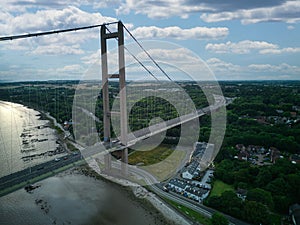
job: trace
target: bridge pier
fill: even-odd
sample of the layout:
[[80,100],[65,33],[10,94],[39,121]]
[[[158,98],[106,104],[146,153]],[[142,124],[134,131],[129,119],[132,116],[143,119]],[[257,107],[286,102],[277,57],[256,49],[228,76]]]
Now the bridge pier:
[[125,148],[122,152],[122,156],[121,161],[122,159],[121,168],[121,172],[123,176],[127,176],[128,174],[128,148]]
[[105,171],[110,171],[111,169],[111,154],[109,153],[104,156]]

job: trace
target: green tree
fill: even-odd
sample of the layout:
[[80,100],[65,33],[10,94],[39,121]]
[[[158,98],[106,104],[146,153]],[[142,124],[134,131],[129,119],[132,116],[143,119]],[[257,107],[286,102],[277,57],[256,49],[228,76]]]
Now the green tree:
[[270,172],[268,167],[264,167],[261,169],[260,170],[258,174],[255,182],[258,187],[263,187],[268,184],[272,180],[272,176],[271,172]]
[[246,200],[260,202],[265,205],[266,205],[271,209],[273,209],[274,205],[272,197],[270,192],[264,190],[259,188],[255,188],[248,191]]
[[229,223],[228,219],[221,214],[219,213],[214,213],[212,216],[211,221],[212,225],[228,225]]
[[243,218],[251,223],[256,225],[263,224],[270,224],[270,215],[266,207],[266,206],[261,203],[253,201],[246,201],[244,205],[243,216]]

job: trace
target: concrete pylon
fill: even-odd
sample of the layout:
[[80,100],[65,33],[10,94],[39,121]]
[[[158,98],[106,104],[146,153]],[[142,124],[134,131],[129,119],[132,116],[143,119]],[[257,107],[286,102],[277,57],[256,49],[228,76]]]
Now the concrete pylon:
[[[101,52],[102,74],[102,81],[103,103],[103,110],[104,142],[109,143],[111,142],[111,114],[115,112],[110,111],[109,96],[109,79],[118,79],[119,81],[120,110],[119,114],[120,116],[120,140],[123,146],[127,146],[128,129],[127,112],[126,90],[125,67],[124,44],[124,29],[123,25],[120,20],[118,23],[118,28],[116,32],[107,32],[107,28],[105,24],[101,26]],[[118,54],[119,74],[108,74],[107,45],[107,39],[111,39],[113,38],[118,40]],[[122,152],[122,161],[121,168],[123,175],[127,175],[128,171],[127,165],[128,161],[128,150],[126,147]],[[105,157],[105,169],[111,169],[111,155]]]

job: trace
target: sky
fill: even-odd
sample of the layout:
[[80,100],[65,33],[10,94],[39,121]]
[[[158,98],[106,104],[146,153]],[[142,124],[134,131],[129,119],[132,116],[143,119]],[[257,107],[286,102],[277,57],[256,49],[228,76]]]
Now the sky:
[[[100,24],[121,20],[130,31],[145,47],[154,59],[163,65],[173,79],[184,79],[175,69],[199,75],[202,66],[206,66],[217,80],[300,80],[300,1],[296,0],[190,0],[146,0],[142,1],[134,0],[50,0],[2,0],[0,10],[0,36],[14,35]],[[95,29],[24,39],[0,42],[0,81],[47,80],[86,79],[101,79],[100,71],[99,28]],[[144,54],[138,50],[130,36],[125,35],[125,45],[158,76],[159,70],[152,65]],[[117,65],[116,43],[109,41],[109,63],[112,71]],[[126,53],[126,63],[131,64],[127,71],[138,76],[138,71],[142,70],[140,66],[133,63],[132,57]]]

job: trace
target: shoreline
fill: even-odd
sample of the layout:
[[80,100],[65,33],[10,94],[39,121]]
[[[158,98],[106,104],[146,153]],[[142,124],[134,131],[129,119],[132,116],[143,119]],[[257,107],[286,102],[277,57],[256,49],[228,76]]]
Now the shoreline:
[[[136,186],[136,184],[130,186],[121,182],[116,182],[116,180],[112,179],[105,175],[97,172],[86,163],[82,165],[78,165],[74,167],[68,168],[63,171],[59,171],[49,176],[43,177],[41,179],[33,180],[29,183],[35,183],[41,180],[43,180],[52,176],[63,176],[67,174],[77,174],[73,171],[80,171],[79,174],[105,182],[115,186],[123,191],[126,191],[132,201],[137,202],[139,206],[149,211],[159,219],[166,224],[175,225],[175,224],[182,225],[186,225],[190,224],[185,218],[170,206],[159,198],[157,195],[149,191],[145,188],[141,186]],[[26,105],[20,104],[21,105],[30,109],[32,109],[38,112],[39,120],[48,120],[48,124],[50,128],[54,130],[54,134],[62,147],[65,149],[66,153],[70,153],[71,151],[66,144],[70,142],[70,140],[63,138],[62,135],[65,135],[65,131],[61,125],[57,121],[57,120],[48,113],[38,109],[32,108]],[[17,190],[17,189],[6,193],[8,194]],[[70,144],[79,151],[71,142]],[[18,104],[20,103],[7,102],[8,103]],[[17,187],[22,188],[20,183]]]
[[181,225],[190,225],[191,223],[189,220],[167,203],[161,199],[158,195],[148,190],[144,187],[138,184],[127,181],[101,173],[100,171],[95,171],[97,170],[96,166],[95,168],[91,168],[91,166],[87,164],[85,165],[90,169],[88,169],[92,174],[96,174],[96,177],[99,177],[100,179],[115,185],[122,188],[127,191],[131,193],[134,199],[139,201],[143,200],[143,202],[146,202],[154,208],[161,213],[162,216],[170,222],[172,222],[168,224]]

